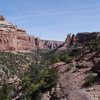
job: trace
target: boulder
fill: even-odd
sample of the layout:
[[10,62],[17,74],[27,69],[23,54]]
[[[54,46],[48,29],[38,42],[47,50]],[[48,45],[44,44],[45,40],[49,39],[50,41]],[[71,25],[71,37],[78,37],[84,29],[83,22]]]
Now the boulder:
[[86,91],[82,90],[77,90],[73,91],[68,95],[67,100],[93,100],[92,96],[91,98],[90,96]]

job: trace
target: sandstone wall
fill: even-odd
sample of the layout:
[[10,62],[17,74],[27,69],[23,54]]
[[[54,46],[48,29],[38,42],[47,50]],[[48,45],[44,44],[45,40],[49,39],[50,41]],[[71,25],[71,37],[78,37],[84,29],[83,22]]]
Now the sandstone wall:
[[96,37],[100,36],[100,32],[85,32],[81,33],[77,33],[75,36],[75,34],[71,34],[71,33],[67,35],[67,39],[66,37],[65,41],[60,49],[64,49],[69,46],[71,45],[75,45],[80,44],[81,45],[85,43],[90,41]]
[[37,38],[36,38],[33,36],[28,35],[25,30],[21,29],[14,25],[6,21],[4,17],[1,15],[0,16],[0,50],[11,51],[29,51],[37,48],[38,47],[41,49],[54,49],[56,48],[64,42],[54,41],[41,40]]

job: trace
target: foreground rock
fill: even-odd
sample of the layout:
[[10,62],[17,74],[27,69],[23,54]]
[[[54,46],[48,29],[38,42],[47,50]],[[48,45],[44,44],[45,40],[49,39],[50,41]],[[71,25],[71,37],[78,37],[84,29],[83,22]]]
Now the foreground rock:
[[[69,65],[62,62],[58,63],[57,63],[52,66],[50,66],[50,68],[53,67],[53,68],[57,68],[59,72],[60,76],[60,79],[56,87],[54,88],[50,91],[45,94],[44,95],[42,100],[100,100],[94,95],[95,91],[97,95],[98,94],[98,96],[100,91],[98,89],[98,92],[95,89],[95,87],[83,88],[82,89],[82,85],[83,85],[85,81],[85,76],[86,78],[87,74],[86,72],[90,70],[90,68],[86,68],[78,70],[75,67],[75,65],[69,72],[68,69]],[[98,88],[100,88],[99,85]]]
[[93,98],[89,96],[89,95],[86,91],[82,90],[77,90],[73,91],[69,94],[67,98],[69,98],[66,100],[95,100]]

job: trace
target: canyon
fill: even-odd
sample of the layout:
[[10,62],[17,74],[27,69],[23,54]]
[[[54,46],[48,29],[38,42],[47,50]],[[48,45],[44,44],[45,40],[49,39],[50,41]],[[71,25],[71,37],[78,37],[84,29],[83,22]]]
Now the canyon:
[[24,29],[18,28],[17,26],[10,23],[6,21],[6,20],[1,14],[0,17],[0,50],[9,51],[21,51],[21,52],[33,50],[37,48],[44,49],[58,49],[56,48],[63,49],[67,49],[65,48],[71,45],[81,45],[91,40],[97,36],[100,36],[100,32],[86,32],[74,34],[71,34],[71,33],[67,35],[67,39],[66,37],[65,42],[61,41],[44,40],[42,40],[36,37],[32,36],[28,34],[27,33]]
[[20,28],[19,28],[16,26],[6,21],[6,20],[1,14],[0,16],[0,50],[9,51],[23,51],[21,52],[25,51],[29,51],[37,48],[37,47],[41,49],[54,49],[56,48],[64,42],[59,41],[43,40],[40,39],[33,36],[27,34],[26,31]]
[[[36,37],[29,35],[28,35],[26,31],[6,21],[6,20],[1,14],[0,16],[0,65],[0,77],[3,81],[3,77],[5,76],[7,81],[7,84],[15,85],[15,83],[18,84],[17,90],[18,88],[17,92],[14,91],[16,95],[10,100],[19,100],[17,99],[23,100],[25,100],[21,98],[24,96],[24,90],[20,87],[24,87],[26,91],[32,91],[31,95],[35,93],[38,95],[37,90],[43,94],[43,96],[42,100],[99,100],[100,96],[100,41],[95,41],[96,37],[100,37],[100,32],[86,32],[74,34],[68,34],[64,42],[60,41],[44,40],[42,40]],[[36,52],[26,52],[33,50],[39,48],[37,49],[53,50],[53,53],[52,51],[44,52],[43,55],[39,54],[41,60],[35,65],[35,64],[37,57]],[[38,77],[40,77],[40,79],[39,83],[32,82],[30,81],[33,77],[34,76],[30,77],[30,72],[34,73],[36,79],[32,79],[37,81]],[[24,83],[28,82],[24,80],[24,78],[29,79],[27,80],[31,82],[27,85],[29,87],[28,88],[22,84],[19,86],[20,84],[18,83],[26,82]],[[49,83],[52,81],[54,83],[57,78],[57,74],[58,73],[59,77],[57,82],[53,86]],[[3,52],[4,51],[20,51],[20,53],[19,53]],[[89,43],[93,43],[92,46],[92,52],[91,50],[87,44]],[[23,80],[20,76],[19,78],[20,72],[25,76],[28,75],[26,76],[28,77],[23,77]],[[7,78],[7,69],[10,76],[10,78]],[[35,72],[35,70],[36,72],[38,67],[39,69],[37,76]],[[84,84],[87,85],[86,82],[88,82],[89,86],[85,86],[84,88]],[[58,72],[56,74],[54,70],[54,68]],[[98,47],[97,49],[94,45],[95,45],[99,46]],[[30,96],[30,92],[26,94]],[[51,87],[47,88],[49,84],[50,86]],[[12,78],[11,75],[15,75]],[[44,67],[49,67],[47,71],[47,68]],[[41,76],[43,77],[41,81]],[[90,81],[87,81],[87,77],[88,79]],[[26,53],[21,53],[21,52],[25,52]],[[94,40],[94,42],[90,41]],[[31,69],[31,67],[33,68],[35,69]],[[51,74],[49,71],[51,70]],[[91,79],[92,77],[92,81],[91,83]],[[53,73],[52,70],[50,69],[53,69]],[[31,99],[34,100],[36,99]]]

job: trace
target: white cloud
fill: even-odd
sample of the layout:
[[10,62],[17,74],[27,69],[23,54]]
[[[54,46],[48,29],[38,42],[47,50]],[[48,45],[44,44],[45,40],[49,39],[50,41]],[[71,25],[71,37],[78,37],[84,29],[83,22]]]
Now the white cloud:
[[[20,14],[17,14],[13,16],[9,16],[8,19],[9,20],[20,20],[32,17],[36,17],[37,15],[37,17],[46,16],[51,16],[64,15],[77,14],[85,14],[85,16],[89,17],[87,16],[91,17],[96,15],[89,16],[88,14],[88,16],[84,13],[92,13],[100,11],[100,9],[89,9],[87,10],[78,10],[64,11],[39,11],[35,12],[37,11],[33,12],[34,11],[30,12],[27,12],[23,14],[22,15],[20,11]],[[81,16],[80,15],[80,17],[81,17]]]

